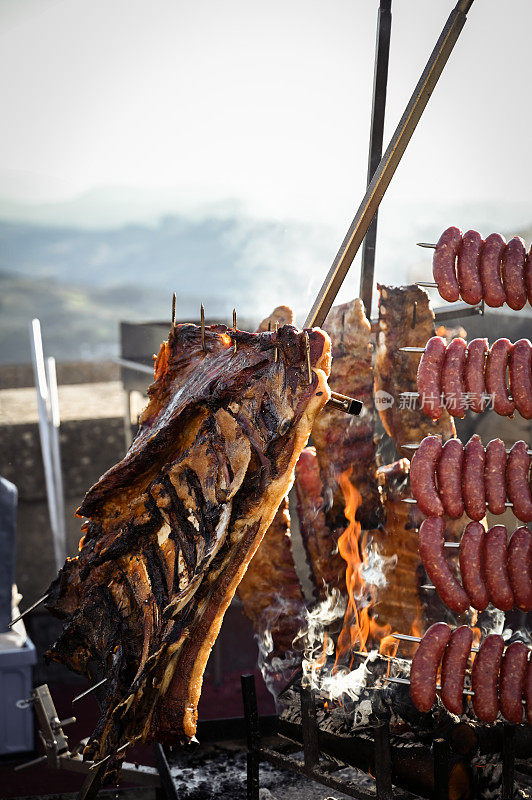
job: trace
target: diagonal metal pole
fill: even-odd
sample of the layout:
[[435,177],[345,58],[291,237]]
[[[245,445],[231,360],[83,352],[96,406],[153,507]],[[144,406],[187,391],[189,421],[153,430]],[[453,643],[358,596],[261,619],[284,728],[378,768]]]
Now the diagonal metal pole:
[[[385,116],[392,18],[391,11],[391,0],[380,0],[377,24],[377,29],[371,125],[367,183],[369,185],[382,157],[383,139]],[[376,211],[365,236],[362,248],[362,257],[360,281],[360,296],[364,304],[368,320],[371,316],[378,217],[378,211]]]
[[375,214],[411,138],[464,25],[473,0],[459,0],[448,19],[401,119],[370,183],[364,197],[303,326],[312,327],[323,323],[367,232],[372,219]]

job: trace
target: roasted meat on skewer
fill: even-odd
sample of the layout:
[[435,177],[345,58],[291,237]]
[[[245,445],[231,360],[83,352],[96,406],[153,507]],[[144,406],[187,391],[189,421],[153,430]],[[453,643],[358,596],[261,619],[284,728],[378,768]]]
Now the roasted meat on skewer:
[[[200,327],[186,324],[173,327],[156,360],[156,376],[138,434],[125,458],[108,472],[90,489],[78,513],[89,518],[78,556],[68,560],[49,590],[48,609],[66,621],[64,631],[49,653],[51,658],[93,678],[109,677],[101,719],[83,754],[96,760],[113,754],[128,741],[187,741],[194,735],[203,671],[229,602],[290,484],[295,463],[308,438],[315,418],[329,399],[330,342],[319,328],[303,333],[288,325],[276,332],[251,334],[216,326],[206,328],[204,353]],[[308,334],[312,381],[308,377],[305,339]]]

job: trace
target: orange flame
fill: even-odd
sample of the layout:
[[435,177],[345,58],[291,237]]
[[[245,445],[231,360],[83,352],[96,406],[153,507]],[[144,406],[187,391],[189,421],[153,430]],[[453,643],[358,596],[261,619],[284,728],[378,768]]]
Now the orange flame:
[[346,586],[348,594],[348,603],[344,618],[342,630],[338,638],[335,665],[347,656],[351,667],[352,659],[352,652],[355,648],[367,653],[368,641],[371,646],[379,645],[379,653],[386,655],[395,655],[398,643],[391,635],[391,628],[389,624],[381,625],[374,619],[372,611],[375,602],[374,589],[365,583],[363,576],[363,567],[368,564],[367,532],[362,535],[360,523],[354,518],[362,500],[360,493],[350,481],[352,467],[339,475],[338,482],[344,496],[345,508],[344,512],[349,524],[338,540],[338,551],[346,563]]

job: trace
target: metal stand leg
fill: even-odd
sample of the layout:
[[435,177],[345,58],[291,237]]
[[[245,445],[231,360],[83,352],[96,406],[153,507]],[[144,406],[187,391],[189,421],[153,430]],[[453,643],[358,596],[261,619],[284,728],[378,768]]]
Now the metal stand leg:
[[247,743],[248,750],[247,757],[247,800],[259,800],[259,756],[258,751],[260,744],[260,734],[258,716],[258,710],[254,676],[251,674],[241,675],[241,683],[244,707]]
[[502,800],[512,800],[514,791],[514,773],[515,751],[514,745],[515,733],[515,726],[510,724],[505,724],[503,731],[502,768],[502,787],[501,796]]
[[378,800],[392,800],[393,796],[392,777],[392,769],[390,739],[389,723],[386,721],[381,722],[377,722],[374,726],[375,768],[376,792]]
[[316,718],[315,696],[312,690],[307,688],[301,688],[300,694],[301,704],[302,726],[302,734],[304,750],[304,761],[307,772],[311,774],[319,759],[319,752],[318,729]]

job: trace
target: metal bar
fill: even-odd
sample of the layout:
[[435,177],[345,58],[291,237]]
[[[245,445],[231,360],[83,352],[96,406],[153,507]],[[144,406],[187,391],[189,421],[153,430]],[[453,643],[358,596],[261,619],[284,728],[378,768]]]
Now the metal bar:
[[153,746],[156,767],[159,774],[162,789],[167,800],[178,800],[178,796],[176,786],[173,780],[171,770],[163,748],[161,744],[156,741]]
[[448,19],[384,155],[381,160],[349,229],[303,326],[309,328],[323,323],[330,309],[384,195],[419,121],[467,18],[466,14],[474,0],[459,0]]
[[123,367],[143,373],[148,374],[153,378],[154,374],[154,370],[153,366],[149,366],[141,363],[126,359],[120,358],[113,358],[112,361],[117,364]]
[[305,767],[310,776],[319,760],[319,752],[318,729],[316,717],[316,710],[314,693],[311,689],[301,687],[300,692],[302,726],[302,730],[304,761]]
[[387,721],[379,721],[374,724],[375,774],[377,800],[391,800],[394,796],[392,782],[392,767],[389,724]]
[[433,742],[434,768],[434,794],[435,800],[449,800],[449,757],[450,753],[448,744],[444,738],[436,738]]
[[515,741],[515,726],[510,724],[505,724],[503,728],[502,765],[502,779],[501,800],[512,800],[514,793],[515,754],[514,739]]
[[259,800],[259,758],[260,736],[258,710],[254,676],[250,674],[241,675],[241,683],[246,729],[247,749],[247,800]]
[[60,415],[55,357],[48,357],[45,362],[45,367],[50,403],[50,416],[49,421],[50,445],[57,514],[58,531],[59,541],[63,563],[66,557],[66,529],[65,506],[59,433],[60,429]]
[[[383,138],[387,89],[389,56],[392,18],[391,13],[391,0],[380,0],[377,25],[374,78],[367,183],[370,183],[382,157]],[[378,216],[378,211],[376,211],[363,241],[360,283],[360,295],[366,310],[366,316],[370,319],[373,289]]]
[[35,318],[30,324],[30,340],[39,418],[39,431],[44,470],[49,516],[53,542],[54,557],[57,571],[64,564],[65,557],[62,551],[59,530],[58,515],[55,497],[54,478],[52,461],[49,423],[50,417],[50,401],[45,368],[40,321]]
[[462,317],[481,315],[481,305],[474,306],[464,303],[458,303],[449,307],[446,306],[435,309],[434,314],[436,321],[442,321],[454,319]]

